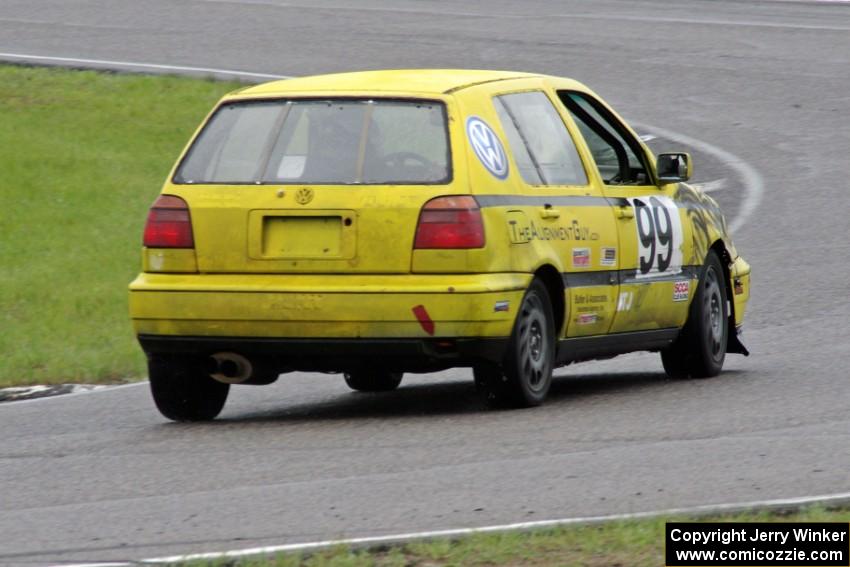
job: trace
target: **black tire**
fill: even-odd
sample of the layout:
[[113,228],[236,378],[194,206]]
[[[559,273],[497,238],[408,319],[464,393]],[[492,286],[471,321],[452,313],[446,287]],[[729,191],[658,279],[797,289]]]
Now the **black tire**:
[[676,341],[669,347],[661,352],[662,363],[667,374],[673,378],[707,378],[715,376],[721,372],[725,359],[729,329],[728,324],[727,293],[723,268],[717,254],[711,250],[706,259],[702,275],[690,307],[688,320]]
[[174,357],[149,356],[148,363],[151,392],[155,403],[161,414],[167,418],[176,421],[206,421],[214,419],[221,411],[229,393],[230,385],[218,382],[205,373],[203,361],[192,357]]
[[520,408],[540,405],[545,399],[551,385],[556,348],[555,341],[554,319],[549,294],[541,281],[533,280],[522,300],[502,364],[480,364],[473,368],[476,386],[489,406],[499,408],[509,407]]
[[403,373],[380,370],[375,370],[371,371],[357,371],[348,373],[344,373],[344,378],[347,385],[353,390],[363,392],[382,392],[391,391],[397,388],[402,381]]

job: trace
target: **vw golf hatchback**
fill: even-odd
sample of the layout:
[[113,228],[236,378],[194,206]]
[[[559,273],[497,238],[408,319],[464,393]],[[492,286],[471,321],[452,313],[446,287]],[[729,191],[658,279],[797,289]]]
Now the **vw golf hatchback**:
[[222,410],[231,384],[267,384],[289,371],[339,372],[355,391],[384,391],[398,387],[404,372],[429,372],[459,366],[471,367],[479,390],[493,406],[534,406],[546,398],[555,366],[641,350],[658,351],[671,377],[718,375],[728,352],[747,353],[738,339],[750,288],[750,267],[737,253],[715,201],[686,184],[693,166],[687,153],[653,155],[623,120],[593,92],[576,81],[548,76],[493,71],[413,70],[338,74],[279,81],[240,90],[225,97],[209,115],[179,160],[150,210],[144,233],[143,271],[130,286],[130,310],[137,337],[147,356],[153,398],[162,415],[175,420],[211,420]]

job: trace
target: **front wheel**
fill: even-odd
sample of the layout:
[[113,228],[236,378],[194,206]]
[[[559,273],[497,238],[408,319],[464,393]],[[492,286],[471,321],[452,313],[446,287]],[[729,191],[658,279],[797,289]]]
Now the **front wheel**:
[[375,371],[358,371],[343,374],[346,383],[352,390],[364,392],[380,392],[391,391],[397,388],[402,381],[403,373],[377,370]]
[[521,303],[504,359],[501,365],[485,363],[473,367],[476,386],[491,407],[530,407],[540,405],[544,400],[550,388],[555,355],[555,330],[550,298],[546,288],[539,280],[533,280]]
[[149,375],[151,392],[155,403],[161,414],[167,418],[176,421],[206,421],[214,419],[222,410],[228,396],[230,385],[218,382],[205,373],[202,362],[192,357],[171,356],[167,357],[151,355],[148,360]]
[[728,334],[728,320],[726,286],[724,280],[724,273],[720,260],[714,251],[710,251],[703,270],[703,274],[690,307],[688,321],[676,341],[669,347],[661,352],[662,362],[666,373],[672,378],[706,378],[718,375],[722,369],[726,353]]

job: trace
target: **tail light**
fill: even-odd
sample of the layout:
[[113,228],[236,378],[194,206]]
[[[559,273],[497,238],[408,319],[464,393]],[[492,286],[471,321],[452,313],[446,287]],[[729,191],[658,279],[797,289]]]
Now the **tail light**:
[[144,238],[143,243],[145,247],[154,248],[194,248],[192,225],[188,206],[182,198],[170,195],[160,195],[150,209],[144,232]]
[[455,249],[482,248],[485,243],[483,220],[478,204],[472,196],[444,196],[432,199],[424,205],[420,213],[414,244],[414,249]]

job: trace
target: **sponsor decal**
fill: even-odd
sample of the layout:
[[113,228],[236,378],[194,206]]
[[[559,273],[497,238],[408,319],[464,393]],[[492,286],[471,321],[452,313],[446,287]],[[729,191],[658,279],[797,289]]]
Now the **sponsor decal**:
[[674,282],[673,287],[673,301],[675,302],[688,300],[689,296],[690,281],[686,280]]
[[636,278],[648,278],[676,274],[682,272],[682,259],[683,233],[679,211],[676,202],[665,196],[654,195],[627,199],[634,209],[637,241],[638,270]]
[[575,268],[585,268],[590,267],[591,259],[590,248],[572,248],[572,266]]
[[633,303],[634,295],[631,291],[626,292],[620,292],[617,305],[617,311],[620,312],[630,311]]
[[608,247],[603,247],[601,251],[600,266],[615,266],[617,261],[616,248]]
[[509,301],[497,301],[494,306],[494,312],[508,312],[509,310]]
[[588,325],[596,323],[598,319],[598,315],[595,313],[582,313],[577,315],[576,322],[579,325]]
[[605,307],[597,305],[592,305],[588,306],[584,305],[582,306],[576,306],[576,313],[587,313],[602,312]]
[[575,300],[575,304],[596,303],[606,303],[608,300],[607,294],[593,293],[588,293],[586,294],[576,295]]
[[486,122],[475,116],[470,116],[465,124],[468,138],[476,155],[484,167],[496,178],[503,180],[509,175],[509,165],[506,153],[499,138]]
[[568,241],[578,241],[597,240],[599,236],[597,232],[592,232],[589,227],[581,225],[578,220],[573,220],[570,224],[565,226],[545,227],[539,227],[532,221],[528,221],[527,225],[522,226],[514,219],[508,221],[509,229],[512,243],[522,243],[534,240],[549,241],[553,240]]

